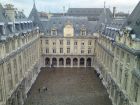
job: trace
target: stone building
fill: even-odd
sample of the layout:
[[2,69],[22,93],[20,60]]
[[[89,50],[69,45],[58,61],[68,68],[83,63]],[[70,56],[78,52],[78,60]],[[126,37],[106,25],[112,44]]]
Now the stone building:
[[112,101],[113,105],[140,105],[140,67],[140,34],[139,36],[140,32],[139,20],[140,16],[139,17],[140,9],[140,3],[138,3],[138,4],[131,14],[128,18],[128,19],[119,18],[114,18],[111,23],[112,24],[102,24],[102,28],[100,31],[98,40],[96,44],[96,58],[95,67],[98,73],[100,73],[100,78],[103,78],[103,83],[105,86],[107,90]]
[[29,90],[37,77],[41,67],[94,67],[99,76],[102,80],[102,82],[106,88],[113,105],[140,105],[140,49],[140,25],[139,27],[140,19],[140,2],[136,7],[132,13],[128,18],[118,18],[114,17],[108,8],[91,8],[93,9],[85,8],[73,8],[69,9],[67,13],[57,15],[47,18],[47,14],[38,12],[35,3],[34,4],[28,19],[23,12],[16,10],[12,4],[8,4],[4,7],[0,4],[0,105],[22,105],[29,94]]
[[0,3],[0,105],[22,105],[27,96],[27,94],[29,90],[36,78],[39,72],[40,68],[39,64],[40,54],[40,35],[38,27],[34,27],[32,21],[26,18],[23,12],[15,10],[14,6],[10,4],[7,4],[4,8]]

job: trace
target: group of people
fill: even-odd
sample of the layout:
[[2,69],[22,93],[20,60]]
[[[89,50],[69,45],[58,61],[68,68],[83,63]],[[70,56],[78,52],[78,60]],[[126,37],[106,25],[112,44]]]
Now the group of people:
[[44,87],[38,89],[38,91],[39,93],[43,91],[44,92],[46,92],[48,90],[47,87],[44,86]]

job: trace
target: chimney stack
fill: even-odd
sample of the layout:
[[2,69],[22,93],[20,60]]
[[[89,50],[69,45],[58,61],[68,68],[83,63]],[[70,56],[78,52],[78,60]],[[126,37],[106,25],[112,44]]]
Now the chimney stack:
[[5,6],[5,10],[6,14],[9,18],[11,21],[12,22],[16,21],[15,20],[15,9],[13,5],[11,4],[6,4]]
[[115,18],[116,11],[116,7],[113,7],[113,18]]

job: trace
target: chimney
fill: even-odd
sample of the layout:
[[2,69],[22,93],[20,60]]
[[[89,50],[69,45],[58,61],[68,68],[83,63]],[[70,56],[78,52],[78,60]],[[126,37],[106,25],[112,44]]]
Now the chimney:
[[11,4],[6,4],[5,6],[5,10],[6,14],[9,18],[11,21],[12,22],[16,21],[15,20],[15,9],[13,5]]
[[116,11],[116,7],[113,7],[113,18],[115,18]]

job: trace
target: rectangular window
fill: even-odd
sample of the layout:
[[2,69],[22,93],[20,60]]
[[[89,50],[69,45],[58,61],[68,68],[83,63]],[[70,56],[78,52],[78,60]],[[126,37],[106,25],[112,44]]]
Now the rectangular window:
[[124,79],[124,89],[127,90],[127,83],[128,77],[128,73],[126,71]]
[[77,41],[74,41],[74,45],[77,45]]
[[84,46],[84,41],[80,44],[83,46]]
[[85,53],[84,52],[84,50],[81,50],[81,54]]
[[53,49],[53,53],[56,53],[56,49]]
[[53,42],[53,45],[56,45],[56,42]]
[[136,61],[137,63],[137,69],[140,70],[140,58]]
[[130,63],[130,57],[128,53],[127,56],[127,63]]
[[60,53],[63,53],[63,48],[60,48]]
[[86,30],[81,30],[81,35],[84,36],[86,35]]
[[52,35],[55,36],[57,35],[57,31],[56,30],[52,30]]
[[63,45],[63,40],[60,40],[60,45]]
[[67,40],[67,45],[70,45],[70,40]]
[[136,103],[138,99],[138,95],[139,89],[138,91],[139,86],[136,82],[134,85],[134,100]]
[[[2,100],[2,88],[0,86],[0,103]],[[2,85],[1,84],[1,86],[2,86]]]
[[92,43],[92,41],[90,39],[88,42],[88,45],[91,45]]
[[48,45],[49,44],[49,40],[46,40],[46,44]]
[[124,57],[124,51],[122,51],[121,56],[122,60]]
[[49,48],[47,48],[46,51],[46,53],[49,53]]
[[120,65],[120,71],[119,78],[120,76],[119,81],[121,85],[122,77],[122,69],[123,65]]
[[13,86],[13,84],[12,79],[9,79],[9,90],[12,90]]
[[11,74],[11,67],[10,62],[7,66],[7,70],[8,74]]
[[67,53],[70,53],[70,48],[67,48]]
[[88,54],[91,54],[91,49],[88,49]]
[[115,66],[115,76],[117,77],[118,65],[116,61]]

